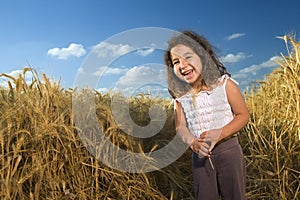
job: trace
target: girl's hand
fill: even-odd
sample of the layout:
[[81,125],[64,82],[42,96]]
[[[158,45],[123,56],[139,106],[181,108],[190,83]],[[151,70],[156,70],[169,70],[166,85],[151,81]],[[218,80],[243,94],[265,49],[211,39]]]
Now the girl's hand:
[[199,157],[205,157],[203,156],[209,157],[210,155],[210,150],[209,152],[210,146],[205,142],[203,142],[199,139],[195,139],[193,143],[192,143],[190,147],[191,147],[191,148],[195,153],[199,155]]
[[220,139],[221,134],[222,132],[222,128],[218,129],[215,129],[204,132],[200,135],[199,141],[205,143],[209,146],[208,151],[208,157],[210,156],[211,152],[212,151],[214,147]]

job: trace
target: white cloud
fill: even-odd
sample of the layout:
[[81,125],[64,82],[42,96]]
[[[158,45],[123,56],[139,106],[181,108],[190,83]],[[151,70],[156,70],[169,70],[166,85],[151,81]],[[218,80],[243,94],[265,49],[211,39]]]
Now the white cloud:
[[137,52],[138,54],[142,56],[146,56],[152,53],[152,51],[153,53],[155,49],[153,48],[148,48],[146,49],[139,49]]
[[166,80],[166,71],[165,69],[161,69],[158,71],[149,66],[135,66],[127,71],[124,76],[121,77],[118,82],[118,86],[121,87],[128,87],[132,86],[141,85],[145,83],[151,82],[156,83],[161,83]]
[[128,94],[132,94],[136,91],[142,91],[149,90],[154,91],[154,89],[158,91],[158,90],[162,91],[166,89],[166,69],[161,67],[157,69],[157,64],[152,64],[154,65],[140,66],[136,66],[128,70],[125,74],[125,75],[120,78],[116,84],[116,88],[114,89],[122,89],[123,92]]
[[118,68],[103,66],[101,67],[100,67],[96,70],[98,71],[96,71],[92,74],[96,76],[109,75],[118,75],[123,74],[127,71],[129,70],[125,68]]
[[250,75],[248,74],[256,75],[257,73],[258,72],[264,68],[272,68],[279,65],[277,64],[276,60],[278,60],[282,58],[278,56],[273,56],[275,57],[271,57],[269,60],[257,65],[253,65],[249,67],[243,69],[239,71],[239,74],[245,74]]
[[58,57],[56,58],[65,60],[69,58],[74,56],[75,57],[80,57],[84,55],[85,55],[86,51],[83,46],[84,45],[73,43],[72,43],[66,48],[53,48],[48,50],[48,55],[52,56],[53,57]]
[[98,92],[103,94],[108,92],[110,90],[107,88],[98,88],[97,90]]
[[232,54],[231,53],[224,56],[220,57],[220,61],[224,63],[235,63],[245,59],[246,58],[252,56],[250,55],[246,55],[245,53],[241,52],[237,53],[236,55]]
[[93,47],[93,52],[94,52],[100,57],[115,57],[120,56],[129,52],[133,50],[134,48],[129,45],[117,44],[112,44],[105,42],[101,42]]
[[266,74],[270,73],[275,67],[279,66],[276,60],[280,60],[283,59],[279,56],[276,56],[272,57],[268,60],[259,64],[250,66],[242,69],[236,73],[234,74],[232,74],[232,78],[236,79],[240,84],[241,87],[250,86],[251,86],[251,83],[258,80],[262,80]]
[[[14,78],[19,78],[17,77],[21,74],[22,78],[24,76],[25,82],[28,84],[31,84],[33,79],[34,79],[33,74],[29,71],[26,72],[25,75],[23,75],[23,69],[21,70],[16,70],[6,73],[2,73],[5,74]],[[0,76],[0,87],[4,87],[6,88],[8,87],[8,83],[6,82],[10,81],[14,87],[13,79],[12,81],[10,78],[9,78],[5,76]]]
[[78,74],[82,74],[86,72],[85,71],[83,67],[79,67],[77,71]]
[[231,40],[239,38],[245,35],[245,33],[235,33],[225,38],[228,40]]
[[[16,78],[20,75],[18,74],[22,74],[23,77],[23,70],[16,70],[6,73],[2,73],[5,74],[14,78]],[[3,76],[1,76],[0,79],[0,86],[7,87],[7,81],[13,82],[10,78]],[[32,77],[32,73],[28,72],[27,72],[24,77],[26,82],[28,83],[32,81],[33,75]]]
[[155,48],[136,48],[127,44],[112,44],[105,42],[101,42],[93,47],[93,52],[100,57],[105,57],[114,58],[128,53],[136,50],[138,55],[142,56],[146,56],[154,52]]
[[[15,70],[8,73],[4,73],[15,78],[17,78],[18,75],[23,73],[23,70]],[[29,72],[28,75],[30,74],[31,75]]]

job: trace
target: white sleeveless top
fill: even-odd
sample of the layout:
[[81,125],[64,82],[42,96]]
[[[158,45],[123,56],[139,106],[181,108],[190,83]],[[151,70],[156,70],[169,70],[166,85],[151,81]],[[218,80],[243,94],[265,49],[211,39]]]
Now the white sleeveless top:
[[[234,116],[230,105],[228,101],[225,88],[227,81],[230,77],[227,75],[223,75],[220,79],[220,83],[217,87],[210,91],[200,91],[193,100],[193,94],[190,93],[176,99],[174,99],[181,103],[186,119],[188,128],[195,137],[199,138],[202,132],[214,129],[218,129],[221,128],[233,120]],[[237,84],[239,83],[232,80]],[[195,100],[195,105],[193,102]],[[194,109],[194,104],[196,107]]]

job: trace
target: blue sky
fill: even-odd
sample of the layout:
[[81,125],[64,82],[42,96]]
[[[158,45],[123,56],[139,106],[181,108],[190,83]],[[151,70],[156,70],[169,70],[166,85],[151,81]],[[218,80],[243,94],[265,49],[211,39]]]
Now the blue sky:
[[[118,1],[114,0],[100,1],[92,0],[80,1],[54,0],[50,1],[26,0],[0,0],[0,53],[0,72],[15,76],[21,70],[29,65],[40,73],[44,73],[54,81],[60,80],[61,87],[70,88],[76,87],[78,78],[86,71],[85,67],[91,58],[92,52],[97,52],[97,48],[101,50],[102,59],[108,55],[119,55],[118,59],[112,60],[109,66],[97,64],[89,72],[93,75],[84,77],[95,77],[98,81],[93,87],[100,91],[105,91],[109,88],[120,88],[128,91],[132,94],[149,83],[155,84],[159,87],[164,85],[165,76],[161,49],[149,47],[138,51],[125,40],[119,40],[121,36],[133,30],[132,37],[140,41],[147,37],[158,42],[151,32],[147,33],[149,27],[165,30],[176,30],[190,29],[202,34],[218,49],[218,53],[221,59],[234,79],[238,81],[242,90],[251,85],[251,81],[260,80],[277,66],[274,60],[279,57],[280,53],[287,54],[284,41],[276,37],[294,33],[298,39],[300,29],[299,10],[300,4],[298,0],[281,1],[275,0],[254,0],[242,1],[238,0],[214,1],[189,0],[179,1],[172,1],[154,0],[148,1],[136,0]],[[143,36],[134,35],[136,29],[144,29]],[[6,79],[2,77],[0,81],[0,85],[6,85]],[[95,63],[102,62],[100,53]]]

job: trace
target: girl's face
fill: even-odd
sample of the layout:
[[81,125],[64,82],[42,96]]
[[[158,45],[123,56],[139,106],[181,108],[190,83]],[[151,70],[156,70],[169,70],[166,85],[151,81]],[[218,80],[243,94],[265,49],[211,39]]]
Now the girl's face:
[[178,44],[172,48],[170,52],[173,65],[174,69],[173,67],[174,72],[178,78],[190,84],[190,85],[194,85],[199,78],[200,78],[202,69],[202,63],[200,58],[190,47],[180,44]]

